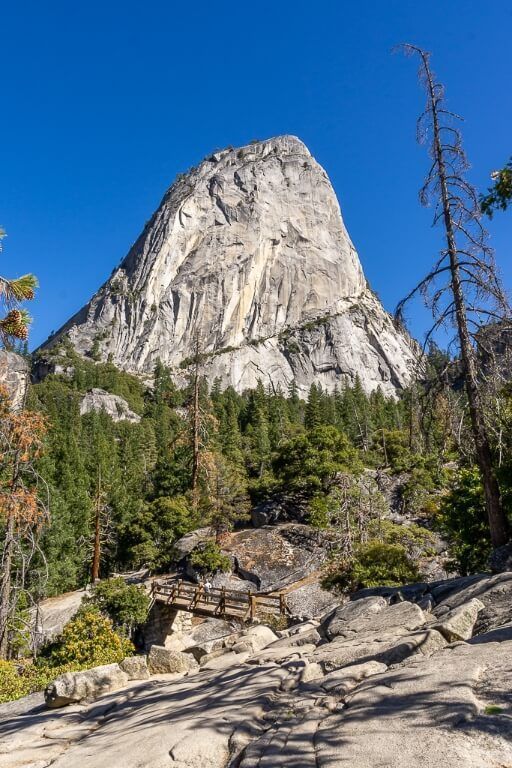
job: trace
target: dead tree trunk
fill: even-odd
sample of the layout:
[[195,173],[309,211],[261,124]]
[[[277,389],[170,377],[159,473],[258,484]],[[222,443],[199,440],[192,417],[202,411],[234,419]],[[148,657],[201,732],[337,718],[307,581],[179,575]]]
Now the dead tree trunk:
[[196,336],[193,387],[192,414],[192,472],[191,485],[193,504],[194,508],[197,509],[198,503],[198,491],[200,460],[200,400],[199,396],[200,380],[199,372],[200,356],[199,352],[200,348],[199,340],[199,336]]
[[[486,423],[475,349],[470,324],[478,330],[481,326],[480,315],[494,319],[508,313],[508,306],[499,282],[490,250],[485,242],[486,234],[479,222],[480,211],[475,192],[465,179],[463,173],[467,167],[460,132],[447,121],[461,118],[444,108],[443,87],[435,81],[429,63],[429,55],[418,47],[408,45],[405,50],[418,54],[421,60],[421,74],[427,91],[427,107],[419,121],[419,133],[421,141],[423,128],[422,121],[427,118],[432,135],[431,156],[433,163],[421,194],[422,201],[426,203],[429,193],[435,193],[437,207],[434,222],[443,221],[446,241],[446,249],[432,271],[414,290],[405,301],[419,290],[425,297],[433,281],[443,275],[448,276],[448,284],[437,289],[429,301],[436,323],[431,331],[450,320],[456,328],[464,374],[476,459],[481,474],[492,545],[497,548],[508,541],[507,517],[501,505],[500,490],[494,471],[492,452]],[[449,294],[449,303],[441,306],[445,294]],[[483,299],[485,304],[477,305]],[[446,132],[449,138],[443,138]]]
[[94,530],[93,551],[93,555],[91,569],[91,582],[93,585],[99,580],[101,549],[101,521],[102,507],[101,478],[101,474],[99,471],[98,478],[98,483],[97,492],[95,500]]

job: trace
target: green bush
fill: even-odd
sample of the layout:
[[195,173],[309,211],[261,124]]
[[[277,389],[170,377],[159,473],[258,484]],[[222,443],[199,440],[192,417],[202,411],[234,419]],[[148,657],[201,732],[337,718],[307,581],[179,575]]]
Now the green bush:
[[285,492],[300,492],[312,496],[320,492],[328,492],[337,474],[341,472],[356,474],[363,469],[358,452],[350,443],[349,439],[333,426],[319,426],[286,441],[281,445],[273,463],[274,474]]
[[417,558],[432,556],[435,554],[434,542],[434,536],[431,531],[421,526],[414,524],[396,524],[389,520],[373,521],[369,526],[370,538],[381,541],[387,544],[398,544],[404,547],[409,557],[413,560]]
[[407,554],[405,547],[399,544],[390,544],[378,541],[371,541],[366,544],[359,545],[352,556],[333,561],[327,570],[322,582],[323,586],[328,589],[337,588],[343,591],[355,591],[364,587],[393,586],[414,582],[421,578],[417,568]]
[[25,659],[21,662],[0,660],[0,703],[10,701],[44,689],[47,684],[63,673],[77,671],[120,661],[135,652],[133,644],[114,630],[111,620],[100,614],[98,610],[91,606],[82,609],[65,627],[60,637],[43,649],[39,658],[33,662]]
[[32,663],[26,660],[21,662],[0,660],[0,703],[11,701],[42,690],[59,675],[69,671],[76,671],[82,668],[72,664],[55,667],[39,663]]
[[86,604],[92,605],[96,607],[111,620],[116,629],[120,629],[125,634],[130,634],[133,628],[145,622],[149,609],[150,599],[143,586],[139,586],[127,584],[121,576],[101,581],[93,587],[91,596],[86,599]]
[[490,535],[481,480],[477,467],[459,470],[447,496],[442,500],[438,517],[438,523],[441,533],[448,539],[449,551],[452,558],[451,566],[456,568],[463,576],[485,570],[491,549]]
[[433,494],[440,485],[436,482],[431,471],[424,467],[415,467],[411,470],[408,478],[402,487],[402,498],[408,511],[418,514],[422,514],[429,517],[435,511],[437,499],[433,499]]
[[226,572],[230,571],[232,566],[229,557],[223,554],[217,544],[212,539],[203,545],[195,549],[190,556],[190,562],[193,567],[209,573],[213,573],[217,571]]
[[134,653],[134,646],[130,641],[116,632],[110,619],[104,616],[94,606],[86,606],[77,613],[75,617],[66,624],[60,637],[44,649],[41,655],[40,665],[52,667],[71,665],[73,669],[88,668],[117,662]]

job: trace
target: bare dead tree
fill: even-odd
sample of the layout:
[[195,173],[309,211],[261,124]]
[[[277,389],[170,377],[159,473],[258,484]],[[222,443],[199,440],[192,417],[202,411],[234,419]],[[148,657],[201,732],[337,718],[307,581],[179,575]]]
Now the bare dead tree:
[[40,534],[48,521],[48,490],[34,468],[34,462],[40,454],[46,425],[40,414],[24,409],[17,411],[12,410],[10,400],[5,390],[0,388],[0,527],[2,538],[0,545],[0,659],[10,654],[12,627],[21,595],[25,594],[30,602],[30,595],[26,589],[32,559],[36,553],[41,554],[39,543]]
[[92,544],[91,582],[93,585],[99,580],[100,572],[101,560],[105,547],[113,544],[112,527],[112,523],[110,515],[111,510],[107,500],[107,495],[102,484],[101,468],[98,469],[97,486],[94,498],[94,520]]
[[192,422],[191,426],[192,432],[192,470],[191,485],[193,505],[197,510],[198,502],[199,463],[200,457],[200,400],[199,396],[200,392],[200,340],[199,333],[197,333],[194,342],[194,361],[193,384],[193,391],[191,407],[191,412]]
[[493,458],[485,415],[477,362],[476,336],[485,324],[502,320],[511,313],[500,282],[492,251],[487,244],[487,235],[480,221],[481,212],[477,194],[465,177],[468,165],[458,124],[461,118],[446,107],[443,86],[436,79],[430,67],[429,54],[416,46],[407,44],[401,47],[406,53],[420,57],[419,78],[427,94],[426,106],[417,123],[417,136],[419,143],[428,143],[431,165],[419,197],[423,205],[435,204],[434,225],[441,223],[447,243],[430,271],[397,307],[397,318],[402,320],[405,305],[417,294],[421,295],[432,312],[434,323],[426,337],[426,345],[440,327],[454,327],[462,365],[477,463],[481,474],[492,543],[495,548],[506,543],[509,535],[506,516],[501,503],[500,492],[493,465]]

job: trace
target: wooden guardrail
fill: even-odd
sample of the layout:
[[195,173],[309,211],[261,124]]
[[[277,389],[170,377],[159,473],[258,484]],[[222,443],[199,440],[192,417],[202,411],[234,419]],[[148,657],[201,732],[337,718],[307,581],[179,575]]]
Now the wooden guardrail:
[[253,620],[264,615],[285,615],[287,610],[285,594],[247,592],[230,589],[224,587],[205,590],[204,585],[195,585],[177,578],[169,579],[154,580],[152,587],[152,595],[154,599],[177,609],[187,611],[198,615],[217,616]]

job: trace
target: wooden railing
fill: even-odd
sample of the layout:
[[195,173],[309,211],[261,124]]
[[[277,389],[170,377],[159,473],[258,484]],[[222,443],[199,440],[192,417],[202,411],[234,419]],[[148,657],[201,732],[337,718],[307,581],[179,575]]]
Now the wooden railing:
[[204,585],[195,585],[177,578],[154,580],[152,587],[152,596],[156,600],[178,609],[202,615],[238,618],[245,620],[252,620],[265,615],[285,615],[287,610],[285,595],[281,594],[247,592],[230,589],[224,587],[205,589]]

